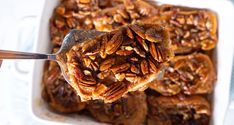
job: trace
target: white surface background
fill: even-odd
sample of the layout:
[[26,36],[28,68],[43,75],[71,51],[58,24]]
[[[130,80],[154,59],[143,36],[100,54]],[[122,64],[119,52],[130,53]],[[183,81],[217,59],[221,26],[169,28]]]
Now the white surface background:
[[[30,65],[32,65],[32,61],[4,61],[0,70],[0,79],[1,83],[0,92],[0,125],[42,125],[42,123],[34,120],[31,116],[29,112],[29,104],[30,106],[29,97],[30,97],[29,93],[30,89],[28,84],[29,84],[25,78],[27,78],[28,71],[30,71]],[[0,0],[0,49],[19,50],[31,52],[32,48],[34,39],[34,34],[35,26],[37,22],[37,18],[40,14],[43,6],[44,0]],[[16,64],[18,68],[22,73],[18,73],[16,70]]]
[[[32,117],[29,112],[29,107],[30,103],[29,100],[30,96],[29,93],[30,89],[27,80],[26,80],[28,72],[31,71],[32,61],[4,61],[0,70],[0,79],[1,83],[0,92],[0,125],[42,125],[42,123],[35,121]],[[43,7],[44,0],[0,0],[0,49],[17,50],[32,52],[33,43],[35,34],[34,35],[35,28],[36,23],[37,25],[37,17],[41,14]],[[230,109],[227,116],[226,125],[233,125],[230,123],[234,122],[234,108]]]

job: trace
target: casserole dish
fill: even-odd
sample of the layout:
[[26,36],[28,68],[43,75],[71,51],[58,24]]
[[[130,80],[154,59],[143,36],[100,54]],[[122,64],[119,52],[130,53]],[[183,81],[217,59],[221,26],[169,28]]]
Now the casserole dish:
[[[209,9],[213,11],[217,14],[219,24],[218,25],[218,33],[219,39],[218,44],[215,50],[215,59],[217,62],[216,66],[217,72],[217,79],[213,96],[213,111],[212,118],[210,123],[214,125],[221,125],[223,124],[229,100],[229,89],[231,77],[232,62],[233,52],[234,46],[232,40],[234,40],[233,29],[229,27],[233,27],[234,17],[230,16],[234,14],[234,9],[231,3],[232,2],[219,0],[215,1],[209,0],[204,3],[202,0],[189,0],[191,1],[181,0],[176,1],[170,0],[157,0],[157,4],[170,4],[198,8],[204,8]],[[88,117],[75,114],[69,115],[65,115],[57,114],[51,111],[44,102],[41,97],[42,88],[41,79],[42,81],[43,68],[44,62],[37,61],[34,65],[34,71],[31,76],[32,93],[31,94],[31,113],[35,118],[44,122],[67,124],[101,124],[92,120]],[[44,9],[41,16],[37,32],[38,32],[36,41],[35,50],[36,52],[40,52],[49,53],[51,48],[49,32],[49,20],[55,7],[59,2],[59,0],[51,1],[46,0],[44,4]],[[155,5],[156,1],[152,0],[148,1]],[[221,7],[225,7],[225,9],[221,9]]]

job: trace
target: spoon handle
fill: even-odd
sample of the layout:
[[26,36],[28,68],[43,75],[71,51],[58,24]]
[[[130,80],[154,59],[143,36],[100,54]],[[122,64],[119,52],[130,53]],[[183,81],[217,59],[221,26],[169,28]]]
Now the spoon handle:
[[0,50],[0,60],[3,59],[39,59],[52,60],[56,60],[56,55],[50,54],[46,54],[32,53],[22,52],[16,51]]

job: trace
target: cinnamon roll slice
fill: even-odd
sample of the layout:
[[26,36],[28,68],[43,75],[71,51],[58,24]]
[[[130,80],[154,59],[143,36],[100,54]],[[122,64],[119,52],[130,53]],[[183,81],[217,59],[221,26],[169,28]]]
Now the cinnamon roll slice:
[[[141,22],[141,20],[143,20],[147,18],[150,18],[159,14],[159,9],[156,8],[149,3],[146,2],[141,0],[123,0],[123,4],[119,4],[119,5],[101,10],[97,11],[94,13],[93,14],[93,23],[96,29],[100,31],[111,31],[122,26],[128,25],[129,24],[133,24],[137,22]],[[155,23],[153,22],[148,22],[151,23]]]
[[175,56],[172,60],[167,63],[167,67],[165,71],[164,76],[161,80],[156,80],[150,83],[150,88],[162,94],[163,95],[168,96],[175,95],[179,93],[183,93],[188,95],[195,94],[205,94],[210,93],[213,91],[214,83],[216,79],[216,75],[213,64],[208,56],[200,53],[196,54],[197,53],[189,55],[183,56]]
[[205,9],[201,9],[184,7],[169,5],[161,5],[163,6],[158,6],[159,10],[159,15],[160,16],[156,15],[150,18],[145,18],[145,19],[141,21],[146,23],[149,22],[160,23],[160,24],[165,26],[169,31],[170,35],[170,39],[172,43],[172,49],[174,50],[175,54],[186,54],[191,53],[196,51],[205,50],[205,51],[213,49],[217,45],[218,39],[218,35],[217,37],[218,29],[217,31],[218,24],[217,17],[215,13],[209,10]]
[[61,0],[60,4],[55,8],[52,16],[50,20],[50,33],[52,44],[56,46],[60,46],[62,42],[62,41],[66,35],[68,33],[73,29],[85,29],[89,30],[91,29],[95,29],[93,22],[92,13],[107,8],[119,5],[119,4],[123,4],[123,0]]
[[161,96],[158,97],[150,95],[147,100],[148,102],[148,115],[147,124],[150,125],[208,125],[211,113],[211,109],[210,105],[206,99],[201,96],[189,96],[185,97],[173,96],[169,97]]
[[147,111],[146,94],[145,96],[144,92],[132,92],[114,102],[110,103],[104,103],[104,102],[100,100],[90,101],[88,105],[88,109],[93,117],[97,120],[101,122],[104,122],[119,125],[140,125],[144,122],[146,117]]

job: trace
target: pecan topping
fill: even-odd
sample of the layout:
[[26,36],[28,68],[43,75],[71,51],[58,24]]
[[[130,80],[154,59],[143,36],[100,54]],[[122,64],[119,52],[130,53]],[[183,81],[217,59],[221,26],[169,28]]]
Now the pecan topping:
[[[147,23],[148,22],[157,22],[161,24],[166,26],[168,28],[170,35],[170,39],[172,43],[172,48],[175,52],[177,54],[181,54],[190,53],[199,50],[209,50],[213,49],[216,45],[218,40],[217,39],[217,19],[215,13],[211,11],[207,10],[196,9],[192,8],[163,5],[164,6],[160,6],[161,11],[159,15],[155,15],[155,16],[144,20],[143,22]],[[147,34],[146,32],[146,37],[148,38]]]
[[[169,44],[167,31],[162,27],[158,25],[154,24],[141,24],[139,23],[137,24],[130,25],[100,36],[94,39],[85,41],[84,43],[77,43],[67,54],[67,60],[68,74],[73,85],[79,87],[74,87],[80,96],[82,100],[88,100],[92,98],[105,100],[103,101],[108,102],[112,102],[116,100],[121,97],[129,91],[135,91],[139,88],[141,88],[153,80],[157,79],[157,75],[159,72],[162,64],[170,59],[172,55]],[[149,30],[154,30],[155,35],[151,37],[157,36],[157,42],[150,40],[146,39],[145,34]],[[106,90],[102,92],[96,89],[98,85],[97,83],[106,86]],[[131,32],[132,36],[128,34],[124,34],[127,32]],[[77,59],[84,63],[76,62]],[[137,29],[141,29],[143,31],[135,30]],[[148,59],[151,59],[149,63]],[[91,73],[87,73],[88,70]],[[95,98],[93,94],[93,93],[95,93]],[[104,57],[104,53],[106,53]],[[79,58],[84,57],[86,58]]]
[[[86,30],[94,29],[94,22],[92,17],[93,13],[102,9],[103,9],[115,6],[121,4],[123,4],[123,1],[117,0],[62,0],[60,4],[56,7],[52,17],[51,16],[50,25],[50,32],[51,38],[53,45],[58,46],[60,46],[63,39],[68,32],[73,29],[88,29]],[[121,16],[125,13],[118,11]]]
[[[151,5],[143,1],[139,0],[123,0],[124,4],[119,5],[111,8],[107,8],[101,11],[98,11],[94,14],[93,19],[93,23],[96,29],[102,31],[111,31],[121,26],[128,24],[132,24],[138,21],[142,20],[146,18],[149,18],[158,14],[158,9],[157,9]],[[136,26],[132,26],[134,27],[130,27],[136,34],[137,32],[139,36],[144,37],[145,35],[143,31],[140,27]],[[127,30],[126,32],[130,38],[133,38],[132,34],[131,34],[130,30]]]
[[170,61],[165,65],[168,65],[165,71],[164,77],[160,80],[153,81],[150,85],[150,89],[151,88],[155,90],[164,95],[173,95],[177,94],[181,92],[188,95],[193,94],[202,94],[211,93],[213,89],[214,85],[213,85],[216,78],[216,76],[213,65],[210,59],[207,55],[201,54],[191,54],[193,55],[183,56],[176,56]]

